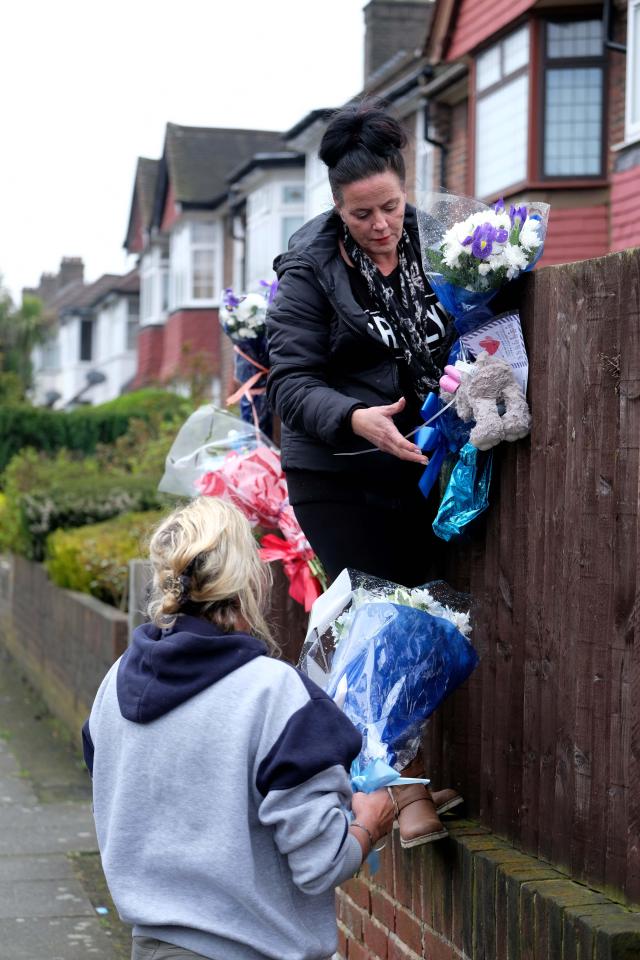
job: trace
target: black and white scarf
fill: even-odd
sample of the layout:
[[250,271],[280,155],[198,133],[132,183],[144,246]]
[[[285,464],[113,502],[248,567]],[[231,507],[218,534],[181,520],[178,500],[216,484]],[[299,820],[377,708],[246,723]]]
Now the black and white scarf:
[[[428,344],[429,308],[428,299],[434,298],[423,277],[416,254],[406,230],[402,234],[398,247],[400,299],[391,284],[352,237],[345,224],[343,240],[345,250],[351,261],[365,279],[369,292],[381,313],[389,322],[399,342],[417,394],[422,400],[430,391],[437,390],[442,371],[433,360]],[[442,308],[442,321],[449,326],[449,318]]]

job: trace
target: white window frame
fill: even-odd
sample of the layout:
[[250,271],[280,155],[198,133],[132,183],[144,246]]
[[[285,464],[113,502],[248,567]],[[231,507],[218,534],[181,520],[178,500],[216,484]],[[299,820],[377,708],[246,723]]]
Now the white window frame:
[[164,323],[168,312],[168,303],[164,303],[163,287],[169,272],[169,260],[157,246],[143,254],[140,265],[140,327]]
[[[635,26],[635,20],[640,9],[640,0],[628,0],[627,17],[627,63],[625,117],[625,138],[626,142],[640,140],[640,56],[634,57],[635,46],[640,40],[636,33]],[[632,91],[636,89],[637,103],[636,101],[637,118],[634,123],[632,119]]]
[[[174,312],[180,309],[211,308],[219,305],[222,282],[222,226],[220,218],[194,218],[180,220],[174,227],[171,234],[170,257],[171,280],[170,287],[170,311]],[[193,297],[193,253],[197,251],[210,251],[213,259],[213,275],[212,296],[204,298]],[[213,223],[214,228],[213,241],[194,243],[192,226],[197,222]]]
[[[475,123],[474,175],[475,193],[479,196],[494,196],[526,180],[528,176],[528,153],[530,130],[530,121],[529,110],[531,73],[530,68],[532,33],[531,23],[527,22],[508,33],[495,43],[481,51],[476,58]],[[524,168],[520,177],[507,183],[491,184],[491,190],[482,189],[479,183],[479,172],[481,160],[479,146],[479,107],[485,99],[491,96],[524,78],[526,83],[526,104],[524,152]],[[506,60],[505,52],[508,44],[521,31],[527,31],[528,56],[526,62],[506,73],[504,71]],[[495,52],[499,53],[500,73],[499,78],[486,84],[479,90],[477,78],[479,62]]]
[[422,206],[430,194],[438,188],[435,182],[435,147],[424,138],[429,135],[429,131],[425,129],[425,110],[423,105],[416,115],[416,153],[414,193],[417,206]]

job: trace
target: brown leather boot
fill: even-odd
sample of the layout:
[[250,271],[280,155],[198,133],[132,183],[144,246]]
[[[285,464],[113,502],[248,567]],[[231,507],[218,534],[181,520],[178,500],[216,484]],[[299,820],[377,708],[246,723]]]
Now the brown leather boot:
[[448,836],[448,832],[439,819],[434,803],[428,790],[421,784],[413,784],[388,788],[394,805],[400,831],[401,844],[403,848],[408,848],[434,841]]
[[464,802],[463,798],[458,792],[451,788],[447,788],[439,791],[431,791],[431,796],[436,808],[437,814],[440,815],[449,811],[458,806]]

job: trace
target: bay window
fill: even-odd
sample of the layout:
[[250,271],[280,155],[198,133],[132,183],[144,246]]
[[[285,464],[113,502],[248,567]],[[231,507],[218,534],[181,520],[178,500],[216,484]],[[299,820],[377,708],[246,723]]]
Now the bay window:
[[158,324],[164,322],[168,309],[168,295],[169,261],[161,247],[155,246],[144,254],[140,266],[141,289],[140,298],[140,318],[142,324]]
[[[565,15],[555,18],[533,19],[478,54],[475,61],[475,193],[479,197],[497,197],[527,182],[600,177],[604,176],[605,90],[605,50],[602,18],[572,19]],[[640,131],[640,65],[640,0],[629,0],[631,62],[635,59],[636,80],[632,75],[627,88],[629,129]],[[530,42],[533,35],[539,40],[531,46],[540,48],[540,62],[530,65]],[[530,137],[538,144],[537,152],[529,149]],[[530,102],[536,102],[535,113],[531,114]]]
[[139,330],[139,304],[137,298],[130,300],[127,304],[126,350],[135,350],[137,347],[137,342]]
[[191,300],[212,300],[215,294],[216,266],[216,254],[217,224],[213,222],[194,222],[190,224],[191,232]]
[[529,50],[529,26],[525,25],[481,53],[476,59],[476,114],[475,193],[480,197],[494,194],[526,179],[528,150]]
[[604,92],[603,25],[601,19],[582,21],[552,22],[545,23],[544,52],[544,103],[542,175],[546,178],[602,176],[603,170],[603,106]]
[[172,311],[185,306],[189,307],[211,305],[218,295],[221,284],[219,258],[220,253],[219,226],[218,221],[191,220],[180,223],[172,230],[170,256],[171,269],[170,304]]
[[627,35],[627,67],[626,90],[626,112],[625,135],[627,140],[640,139],[640,0],[629,0],[628,6]]

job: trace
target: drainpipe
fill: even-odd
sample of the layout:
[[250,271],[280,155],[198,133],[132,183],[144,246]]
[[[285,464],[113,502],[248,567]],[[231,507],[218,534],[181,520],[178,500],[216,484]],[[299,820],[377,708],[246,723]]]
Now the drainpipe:
[[447,164],[449,149],[446,142],[437,140],[429,136],[430,118],[430,103],[429,99],[425,99],[423,111],[424,137],[424,141],[440,150],[441,170],[441,185],[445,190],[447,186],[447,180],[448,164]]
[[613,22],[612,24],[613,0],[605,0],[604,4],[603,19],[603,28],[605,37],[604,44],[606,48],[615,52],[621,53],[626,55],[627,51],[627,46],[616,42],[612,39]]

